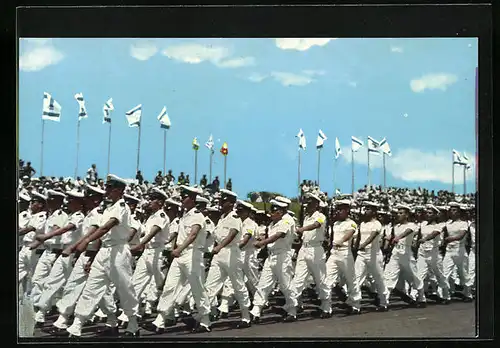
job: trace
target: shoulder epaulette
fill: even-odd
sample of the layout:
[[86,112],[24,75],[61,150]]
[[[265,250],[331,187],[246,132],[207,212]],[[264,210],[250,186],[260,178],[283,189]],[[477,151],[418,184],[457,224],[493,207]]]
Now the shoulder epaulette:
[[161,212],[160,215],[160,217],[165,218],[165,213]]
[[120,205],[120,206],[124,207],[126,203],[125,202],[121,202]]

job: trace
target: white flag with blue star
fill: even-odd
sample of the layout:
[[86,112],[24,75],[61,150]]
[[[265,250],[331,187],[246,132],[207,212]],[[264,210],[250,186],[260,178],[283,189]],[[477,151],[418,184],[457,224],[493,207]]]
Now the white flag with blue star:
[[77,101],[79,105],[79,110],[78,119],[80,120],[88,117],[85,105],[85,102],[82,93],[77,93],[76,95],[75,93],[75,98]]

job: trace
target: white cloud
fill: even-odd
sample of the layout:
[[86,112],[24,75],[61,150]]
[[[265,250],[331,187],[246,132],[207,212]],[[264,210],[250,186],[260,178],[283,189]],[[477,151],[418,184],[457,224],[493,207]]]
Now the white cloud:
[[218,62],[214,63],[218,66],[224,68],[236,68],[240,67],[247,66],[255,65],[255,58],[253,57],[239,57],[241,58],[237,58],[225,60]]
[[323,70],[303,70],[303,72],[304,74],[312,76],[317,75],[324,75],[327,73]]
[[21,71],[30,72],[39,71],[51,65],[54,65],[58,63],[64,58],[64,54],[53,46],[51,39],[35,39],[31,38],[29,39],[20,39],[23,45],[20,49],[19,64],[19,68]]
[[153,56],[158,52],[158,49],[154,43],[146,41],[147,42],[141,42],[135,43],[130,46],[130,55],[134,58],[143,61],[150,59]]
[[401,47],[391,46],[391,52],[396,53],[403,53],[403,48]]
[[353,87],[357,87],[357,82],[353,81],[350,81],[348,82],[349,86]]
[[275,80],[279,82],[284,86],[303,86],[315,81],[312,77],[308,76],[285,72],[273,72],[272,71],[271,76],[273,76]]
[[323,46],[336,38],[276,38],[275,41],[277,47],[284,50],[295,50],[304,51],[314,46]]
[[257,73],[253,73],[248,77],[248,81],[249,80],[253,82],[257,82],[256,83],[260,82],[264,80],[269,76],[266,75]]
[[434,89],[439,89],[445,91],[448,86],[458,81],[457,76],[451,74],[441,73],[439,74],[428,74],[416,79],[411,80],[410,85],[413,92],[419,93],[424,91],[427,89],[433,90]]
[[[435,181],[447,184],[451,184],[452,180],[451,173],[451,151],[446,151],[442,150],[433,152],[424,152],[417,149],[409,148],[393,151],[393,157],[386,157],[386,169],[393,177],[409,182],[422,182]],[[355,153],[354,158],[355,163],[367,166],[367,159],[366,146]],[[467,181],[475,181],[475,157],[470,155],[471,168],[467,173]],[[372,169],[377,168],[382,168],[382,156],[370,156],[370,166]],[[463,167],[455,166],[455,183],[458,185],[463,182]],[[351,147],[342,147],[343,157],[349,164],[351,161]]]

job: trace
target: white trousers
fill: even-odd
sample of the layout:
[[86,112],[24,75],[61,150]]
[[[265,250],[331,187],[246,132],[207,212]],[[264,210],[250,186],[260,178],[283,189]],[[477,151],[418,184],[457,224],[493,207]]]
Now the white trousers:
[[295,274],[292,283],[292,288],[295,288],[295,293],[297,302],[303,292],[309,284],[307,281],[309,275],[312,275],[318,294],[318,298],[322,301],[321,308],[324,312],[331,313],[331,307],[330,296],[331,288],[326,285],[326,256],[322,245],[315,246],[307,247],[302,246],[298,254],[295,269]]
[[89,257],[82,253],[76,261],[72,271],[65,286],[62,298],[57,302],[57,306],[60,314],[67,316],[71,315],[78,300],[82,292],[89,274],[83,269],[89,260]]
[[74,255],[72,254],[64,258],[62,255],[57,258],[52,267],[48,276],[45,281],[43,285],[43,291],[39,299],[38,303],[33,304],[40,309],[39,310],[43,312],[48,309],[51,304],[53,299],[58,292],[63,288],[71,273],[73,268],[72,262],[73,262]]
[[181,256],[174,259],[168,272],[163,290],[160,296],[157,309],[159,313],[153,324],[160,328],[164,327],[164,321],[168,318],[173,319],[175,304],[176,300],[174,295],[179,294],[182,286],[188,281],[198,310],[198,320],[205,325],[210,325],[208,317],[210,310],[210,301],[202,280],[204,269],[203,254],[202,250],[192,249],[184,252]]
[[472,249],[469,254],[468,265],[468,277],[469,279],[467,284],[470,288],[474,288],[476,284],[476,255],[475,250]]
[[29,246],[23,246],[19,252],[18,257],[18,264],[19,284],[23,284],[24,291],[25,293],[28,289],[27,283],[32,276],[32,272],[34,268],[33,264],[36,260],[35,256],[36,256],[35,250],[30,250]]
[[355,281],[360,289],[363,284],[364,284],[368,274],[370,275],[372,280],[372,285],[375,289],[380,301],[380,306],[387,306],[387,301],[386,299],[388,292],[383,279],[383,271],[380,262],[380,250],[370,250],[368,251],[358,251],[357,257],[355,261]]
[[354,259],[350,247],[338,250],[332,248],[331,254],[326,263],[326,284],[329,290],[330,291],[335,284],[341,284],[341,277],[347,287],[347,297],[346,304],[352,307],[359,309],[362,296],[360,289],[355,279],[355,272]]
[[120,304],[124,312],[128,317],[137,315],[138,307],[138,301],[134,289],[132,281],[132,256],[128,244],[122,244],[111,247],[101,247],[94,260],[85,286],[75,309],[75,315],[81,317],[82,321],[90,317],[108,289],[112,292],[111,283],[115,284],[118,295],[120,300]]
[[213,257],[206,281],[205,285],[211,306],[214,307],[217,305],[217,295],[222,289],[226,280],[229,279],[231,283],[234,295],[240,306],[243,316],[247,316],[246,320],[249,320],[248,313],[245,313],[250,306],[250,302],[247,288],[244,281],[243,268],[243,261],[240,249],[236,246],[223,248],[218,254]]
[[389,302],[390,293],[395,288],[399,281],[403,281],[408,280],[413,288],[418,293],[419,301],[425,301],[425,297],[423,289],[423,284],[418,277],[416,273],[416,261],[412,260],[412,253],[405,250],[399,251],[395,248],[393,251],[391,258],[385,269],[384,275],[384,279],[389,296],[387,296],[387,302]]
[[431,250],[427,251],[420,248],[418,257],[417,262],[417,275],[421,282],[425,282],[426,278],[433,274],[436,278],[437,283],[442,293],[441,297],[448,300],[450,299],[449,288],[448,280],[444,277],[442,268],[439,267],[438,261],[440,257],[438,249]]
[[43,290],[43,286],[58,255],[47,249],[43,253],[39,259],[36,265],[32,278],[31,300],[34,305],[38,303],[40,299]]
[[296,291],[292,283],[292,267],[291,256],[289,252],[285,251],[277,254],[271,252],[266,260],[262,271],[254,298],[251,314],[257,317],[260,317],[262,308],[266,303],[276,281],[286,300],[284,308],[290,316],[296,316],[297,299]]
[[443,260],[443,273],[445,278],[449,279],[453,272],[455,267],[458,274],[458,278],[460,282],[464,289],[463,292],[464,296],[470,297],[469,276],[468,271],[469,267],[468,264],[468,260],[466,256],[466,252],[465,248],[461,247],[454,249],[448,249]]

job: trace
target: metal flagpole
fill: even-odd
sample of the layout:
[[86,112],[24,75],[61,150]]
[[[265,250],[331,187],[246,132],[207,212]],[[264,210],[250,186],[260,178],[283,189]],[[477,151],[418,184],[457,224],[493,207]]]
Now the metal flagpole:
[[214,150],[212,149],[210,149],[210,158],[209,175],[209,179],[211,185],[212,182],[212,170],[213,158]]
[[163,153],[163,174],[166,175],[166,137],[167,131],[165,128],[164,132],[164,136]]
[[334,181],[333,196],[335,195],[336,191],[336,179],[337,163],[337,159],[335,159],[334,166]]
[[195,162],[194,179],[194,185],[197,185],[197,156],[198,150],[195,150]]
[[227,162],[227,155],[225,155],[224,158],[224,188],[226,188],[226,178]]
[[466,170],[467,165],[463,165],[463,194],[465,197],[466,193]]
[[75,173],[74,178],[76,179],[78,171],[79,157],[79,149],[80,141],[79,137],[80,131],[80,120],[79,118],[77,125],[77,135],[76,158],[76,162]]
[[110,171],[110,153],[111,135],[111,130],[112,124],[113,123],[109,122],[109,126],[108,143],[108,153],[107,170],[107,176],[109,175]]
[[367,192],[370,192],[371,190],[371,179],[370,162],[370,156],[369,145],[367,148],[367,158],[368,170],[367,168],[368,183]]
[[320,187],[320,154],[321,148],[319,148],[318,151],[318,157],[317,174],[317,179],[318,187]]
[[40,172],[40,176],[43,176],[43,164],[44,150],[44,130],[45,120],[42,119],[42,127],[41,144],[41,157]]
[[137,158],[136,171],[139,171],[140,151],[140,147],[141,131],[141,127],[140,121],[138,127],[139,128],[138,133],[138,141]]
[[354,152],[351,148],[351,164],[352,174],[351,183],[352,191],[352,195],[354,195],[354,163]]
[[299,199],[301,195],[300,183],[301,185],[301,153],[300,148],[299,146],[298,153],[298,184],[297,188],[299,192]]
[[455,185],[454,182],[455,182],[454,177],[454,170],[455,166],[454,159],[454,154],[452,154],[452,193],[456,192],[454,191],[454,187]]
[[386,190],[386,156],[385,152],[382,153],[383,157],[383,187],[384,193]]

